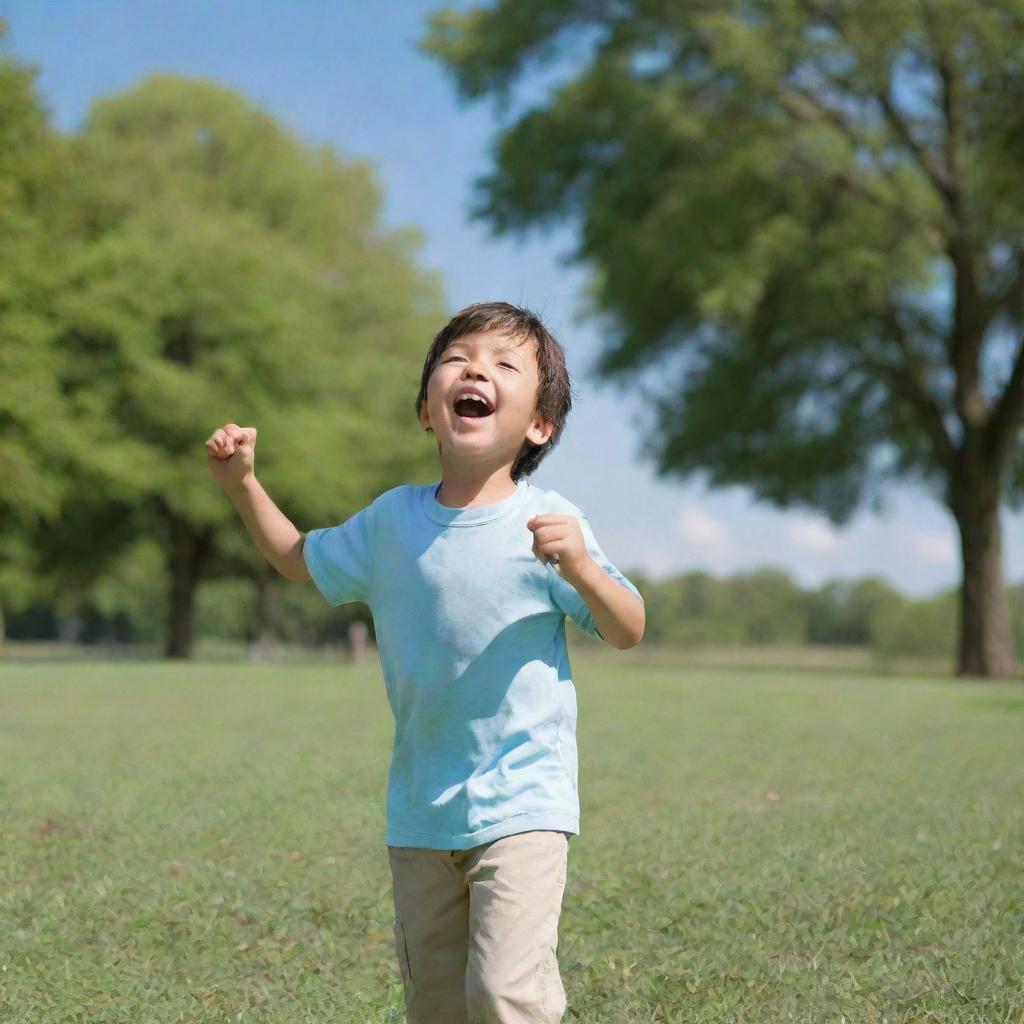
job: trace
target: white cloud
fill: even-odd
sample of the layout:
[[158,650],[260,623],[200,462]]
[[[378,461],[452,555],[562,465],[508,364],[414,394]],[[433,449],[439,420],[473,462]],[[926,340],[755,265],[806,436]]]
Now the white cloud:
[[957,564],[957,548],[951,531],[926,530],[916,529],[909,533],[908,541],[911,551],[916,557],[929,564],[947,566]]
[[784,531],[788,540],[795,548],[818,554],[832,553],[843,543],[843,535],[828,520],[822,517],[803,513],[792,513],[785,519]]
[[673,533],[683,542],[675,547],[675,554],[678,561],[688,571],[698,569],[718,575],[724,575],[735,571],[744,559],[744,553],[739,547],[728,524],[708,511],[705,504],[687,501],[677,506],[672,518]]
[[708,547],[719,549],[731,546],[728,530],[724,524],[712,516],[697,504],[688,502],[681,505],[675,518],[675,530],[686,543],[703,548]]

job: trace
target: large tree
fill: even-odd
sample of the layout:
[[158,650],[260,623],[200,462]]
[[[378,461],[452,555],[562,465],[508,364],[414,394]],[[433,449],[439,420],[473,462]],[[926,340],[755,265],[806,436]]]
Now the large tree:
[[282,584],[245,533],[237,514],[208,471],[203,440],[226,421],[258,426],[257,473],[285,512],[304,529],[345,518],[397,480],[428,472],[431,455],[407,406],[425,344],[443,317],[439,278],[412,259],[421,239],[414,230],[384,230],[379,223],[381,192],[367,164],[344,160],[326,146],[308,146],[241,95],[213,83],[155,74],[128,92],[96,101],[80,133],[69,140],[75,168],[63,198],[78,227],[78,242],[62,254],[54,318],[56,376],[81,428],[66,451],[71,482],[59,518],[38,537],[44,568],[74,593],[84,594],[142,538],[157,538],[163,546],[168,594],[167,655],[185,658],[191,651],[194,595],[200,580],[236,575],[253,577],[261,587]]
[[596,371],[620,382],[668,364],[682,373],[635,393],[647,403],[647,450],[662,475],[706,472],[712,485],[747,484],[759,498],[784,507],[800,504],[820,509],[837,524],[846,523],[869,491],[890,479],[915,478],[948,506],[959,528],[963,561],[958,672],[995,677],[1014,671],[1007,603],[1001,573],[1000,502],[1022,507],[1024,462],[1019,443],[1024,395],[1024,177],[1024,1],[981,4],[971,0],[720,0],[669,4],[645,0],[504,0],[488,8],[434,13],[422,45],[451,71],[463,98],[496,97],[506,112],[512,86],[532,66],[550,65],[563,79],[502,130],[494,148],[494,169],[479,180],[474,214],[502,233],[570,219],[579,226],[579,245],[569,258],[592,266],[591,311],[602,316],[609,337]]
[[[36,527],[55,518],[68,486],[57,460],[75,429],[53,372],[54,358],[48,313],[55,289],[54,253],[62,248],[62,232],[55,202],[66,167],[62,140],[51,127],[35,84],[36,70],[0,54],[0,644],[4,638],[4,612],[21,611],[47,595],[36,569],[32,535]],[[0,41],[7,34],[6,24],[0,18]]]

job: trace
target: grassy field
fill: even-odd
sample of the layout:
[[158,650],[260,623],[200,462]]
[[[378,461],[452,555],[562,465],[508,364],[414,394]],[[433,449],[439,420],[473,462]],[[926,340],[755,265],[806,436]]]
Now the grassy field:
[[[843,667],[694,664],[642,657],[643,645],[632,652],[578,650],[572,655],[578,696],[582,834],[572,841],[559,951],[571,1022],[784,1023],[1024,1022],[1024,685],[921,676],[885,677]],[[403,1018],[384,832],[384,789],[393,729],[377,664],[171,664],[125,661],[0,660],[0,1020],[7,1022],[400,1022]]]

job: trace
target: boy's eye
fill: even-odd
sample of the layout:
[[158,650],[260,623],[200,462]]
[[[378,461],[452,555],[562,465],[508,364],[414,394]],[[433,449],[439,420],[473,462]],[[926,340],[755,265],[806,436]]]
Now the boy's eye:
[[[464,358],[464,357],[457,355],[452,356],[448,357],[444,360],[446,362]],[[512,369],[517,369],[514,365],[503,361],[500,365]]]

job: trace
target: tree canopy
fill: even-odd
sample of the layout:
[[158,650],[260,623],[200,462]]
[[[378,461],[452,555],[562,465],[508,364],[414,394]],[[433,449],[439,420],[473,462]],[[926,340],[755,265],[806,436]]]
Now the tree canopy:
[[[56,377],[48,313],[54,293],[55,252],[63,246],[56,205],[66,164],[60,138],[50,127],[47,112],[34,86],[35,72],[0,53],[0,481],[0,609],[22,610],[31,602],[35,586],[33,550],[27,534],[41,522],[55,518],[68,487],[59,465],[60,454],[74,435]],[[0,18],[0,39],[7,32]],[[0,610],[0,638],[3,633],[3,618]]]
[[[108,587],[104,576],[137,546],[157,537],[164,551],[170,598],[169,653],[188,653],[193,592],[200,580],[243,574],[260,580],[270,570],[238,525],[236,512],[207,471],[203,442],[212,430],[228,421],[259,427],[258,473],[283,510],[304,529],[340,522],[396,481],[431,472],[432,454],[408,409],[429,338],[444,318],[439,276],[415,263],[423,238],[413,229],[386,230],[380,225],[381,191],[368,164],[304,142],[247,99],[218,84],[159,73],[125,93],[96,100],[80,133],[62,141],[69,169],[55,202],[66,235],[57,259],[49,253],[51,296],[35,342],[45,354],[47,386],[68,426],[53,464],[63,484],[31,537],[39,579],[51,579],[67,601]],[[6,352],[24,359],[32,344],[23,338]]]
[[[500,232],[520,232],[568,219],[580,228],[573,259],[593,270],[586,306],[606,331],[597,373],[643,387],[638,421],[648,456],[662,475],[706,474],[711,486],[741,484],[776,506],[813,506],[841,525],[889,480],[915,478],[950,507],[960,527],[965,553],[961,671],[1007,672],[1009,633],[999,575],[998,501],[1024,502],[1024,456],[1018,443],[1024,399],[1024,195],[1019,170],[1024,140],[1024,3],[977,4],[959,0],[786,0],[664,5],[647,1],[503,0],[488,7],[435,12],[421,46],[442,62],[467,100],[490,96],[507,112],[513,85],[541,69],[561,72],[561,80],[498,134],[492,169],[478,180],[474,214]],[[657,385],[641,376],[662,369]]]

